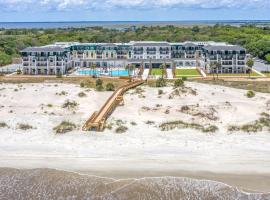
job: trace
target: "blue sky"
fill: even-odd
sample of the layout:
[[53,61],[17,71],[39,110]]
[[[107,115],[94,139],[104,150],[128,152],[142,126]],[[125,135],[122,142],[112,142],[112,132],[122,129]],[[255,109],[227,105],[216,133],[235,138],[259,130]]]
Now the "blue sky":
[[0,21],[74,21],[101,21],[118,21],[116,20],[125,21],[135,20],[157,21],[180,20],[232,20],[247,19],[252,20],[257,19],[266,20],[270,20],[270,0],[0,0]]

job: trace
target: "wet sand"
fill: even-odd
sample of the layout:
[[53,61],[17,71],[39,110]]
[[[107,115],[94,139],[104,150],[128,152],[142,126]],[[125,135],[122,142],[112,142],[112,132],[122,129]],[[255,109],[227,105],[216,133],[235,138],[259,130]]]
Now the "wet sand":
[[189,178],[175,177],[147,177],[135,179],[134,178],[124,179],[118,179],[106,178],[88,175],[50,169],[42,169],[22,170],[7,168],[0,168],[0,199],[84,199],[107,200],[147,200],[166,199],[166,200],[191,199],[219,200],[229,199],[269,200],[270,193],[247,192],[235,187],[220,182],[205,180],[201,180]]
[[116,170],[98,171],[93,171],[77,171],[81,174],[94,175],[102,177],[107,177],[117,179],[139,178],[150,177],[185,177],[194,179],[215,181],[224,183],[233,187],[236,187],[243,191],[249,192],[270,193],[270,174],[235,174],[219,173],[215,173],[204,171],[193,171],[173,170],[169,171],[147,170],[139,171],[133,170],[125,171],[121,170],[117,171]]

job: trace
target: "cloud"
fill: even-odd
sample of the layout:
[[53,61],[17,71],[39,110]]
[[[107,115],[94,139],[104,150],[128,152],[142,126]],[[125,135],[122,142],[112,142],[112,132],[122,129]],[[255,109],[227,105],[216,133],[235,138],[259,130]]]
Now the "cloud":
[[83,9],[88,10],[95,9],[102,9],[124,8],[141,9],[164,8],[179,8],[183,7],[200,8],[249,8],[270,7],[270,0],[39,0],[0,0],[0,10],[15,10],[32,9],[40,10],[38,9],[59,10],[78,10]]

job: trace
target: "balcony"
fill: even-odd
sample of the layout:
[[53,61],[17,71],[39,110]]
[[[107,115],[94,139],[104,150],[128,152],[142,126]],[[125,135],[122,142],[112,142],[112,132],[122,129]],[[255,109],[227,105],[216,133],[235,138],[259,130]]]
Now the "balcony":
[[134,55],[143,55],[143,51],[134,51]]
[[147,54],[150,55],[155,55],[156,53],[156,51],[147,51]]

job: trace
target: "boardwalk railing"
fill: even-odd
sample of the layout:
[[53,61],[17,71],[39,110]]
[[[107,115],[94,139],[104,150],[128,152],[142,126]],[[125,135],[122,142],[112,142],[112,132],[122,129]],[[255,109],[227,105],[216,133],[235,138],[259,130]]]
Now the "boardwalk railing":
[[93,130],[96,131],[103,131],[105,127],[106,120],[116,107],[118,105],[122,102],[123,102],[123,94],[128,90],[144,83],[144,81],[138,80],[137,80],[120,87],[112,94],[102,107],[98,112],[94,112],[88,120],[87,120],[82,129],[85,131]]

